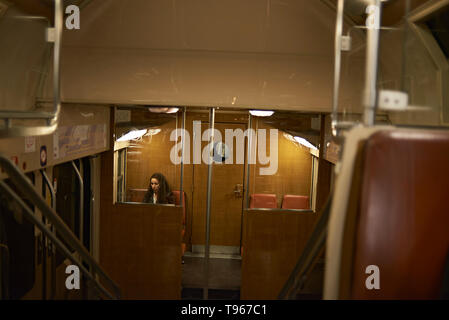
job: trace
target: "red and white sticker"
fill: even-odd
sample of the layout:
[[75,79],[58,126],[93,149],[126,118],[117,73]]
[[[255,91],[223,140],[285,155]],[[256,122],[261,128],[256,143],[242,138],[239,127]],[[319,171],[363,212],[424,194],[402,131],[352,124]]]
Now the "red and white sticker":
[[36,150],[36,137],[32,136],[28,136],[30,137],[25,137],[25,153],[35,152]]

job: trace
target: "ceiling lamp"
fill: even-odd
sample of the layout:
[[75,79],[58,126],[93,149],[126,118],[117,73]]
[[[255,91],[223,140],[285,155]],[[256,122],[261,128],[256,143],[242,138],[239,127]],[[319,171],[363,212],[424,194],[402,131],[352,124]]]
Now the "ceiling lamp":
[[127,133],[121,137],[117,140],[119,142],[133,140],[140,138],[148,131],[145,129],[142,130],[133,130]]
[[264,117],[268,117],[272,115],[273,115],[274,111],[260,110],[251,110],[249,111],[252,116]]
[[166,113],[170,114],[175,113],[179,111],[179,108],[173,107],[148,107],[149,111],[155,113]]
[[311,149],[318,150],[315,146],[305,139],[297,136],[295,136],[294,139],[296,142],[306,147]]
[[161,129],[159,128],[155,129],[148,129],[146,135],[148,136],[152,136],[157,134],[161,132]]

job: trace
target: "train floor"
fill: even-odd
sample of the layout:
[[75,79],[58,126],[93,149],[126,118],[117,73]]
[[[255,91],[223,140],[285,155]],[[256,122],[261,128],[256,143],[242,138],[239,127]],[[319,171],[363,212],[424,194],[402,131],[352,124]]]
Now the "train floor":
[[209,272],[206,280],[204,258],[196,256],[185,255],[183,259],[184,260],[182,278],[182,299],[193,300],[203,300],[203,289],[208,281],[208,299],[215,300],[240,300],[241,269],[241,260],[239,256],[228,256],[218,257],[218,255],[213,255],[209,260]]

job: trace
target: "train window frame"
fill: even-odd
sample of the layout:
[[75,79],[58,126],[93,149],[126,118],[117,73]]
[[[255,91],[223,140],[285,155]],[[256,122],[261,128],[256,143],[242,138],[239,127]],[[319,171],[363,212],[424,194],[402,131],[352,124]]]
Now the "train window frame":
[[[128,167],[128,151],[127,149],[129,145],[126,141],[119,141],[117,136],[114,140],[113,155],[113,204],[144,205],[169,206],[183,207],[182,203],[178,204],[166,204],[129,201],[127,199]],[[172,117],[175,122],[175,129],[177,130],[181,129],[180,123],[185,123],[185,107],[181,108],[177,107],[161,107],[156,106],[126,105],[122,106],[118,105],[114,107],[115,115],[114,130],[116,133],[117,125],[118,123],[125,122],[132,123],[131,117],[132,113],[127,114],[123,113],[118,113],[123,110],[129,110],[150,108],[159,109],[155,111],[155,115],[160,114]],[[180,170],[180,173],[176,180],[179,179],[179,189],[177,184],[171,189],[183,191],[183,167],[184,163],[182,160],[180,164],[173,164],[174,167],[179,166]],[[172,112],[174,108],[177,109],[176,112]],[[184,153],[184,149],[182,149],[182,153]]]
[[[254,174],[256,170],[255,168],[251,169],[248,167],[245,173],[249,175],[249,178],[245,176],[245,181],[247,181],[247,185],[245,187],[245,198],[243,211],[278,212],[292,212],[301,213],[308,212],[317,213],[316,203],[317,205],[318,185],[318,172],[320,156],[321,132],[327,128],[321,127],[321,117],[325,116],[324,114],[316,112],[306,113],[298,111],[286,110],[276,110],[275,113],[280,114],[284,113],[286,114],[291,113],[297,116],[309,116],[312,118],[317,117],[319,121],[319,130],[320,134],[318,137],[317,150],[309,149],[309,151],[311,158],[310,183],[309,196],[309,209],[292,209],[282,208],[282,204],[283,198],[277,200],[280,205],[276,208],[250,208],[250,195],[258,192],[254,192],[250,193],[251,186],[254,182],[255,178]],[[276,127],[283,135],[292,135],[288,132]],[[253,123],[250,128],[257,130]],[[259,117],[250,116],[252,120]],[[263,121],[263,118],[259,118]],[[286,193],[282,195],[289,194]]]
[[428,2],[412,11],[407,19],[407,23],[414,35],[426,50],[432,62],[434,63],[437,70],[437,78],[436,80],[438,85],[437,89],[440,95],[440,103],[441,103],[439,112],[440,124],[444,126],[449,126],[449,57],[446,57],[442,49],[426,23],[435,14],[440,11],[449,9],[449,0],[436,0]]

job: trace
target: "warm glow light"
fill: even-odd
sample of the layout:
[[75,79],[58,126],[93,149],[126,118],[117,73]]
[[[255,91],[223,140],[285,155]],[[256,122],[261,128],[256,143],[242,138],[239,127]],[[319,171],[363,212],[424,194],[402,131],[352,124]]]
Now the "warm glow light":
[[169,114],[173,113],[177,113],[179,109],[180,108],[169,108],[169,110],[165,113],[169,113]]
[[133,130],[127,133],[118,139],[119,142],[124,141],[134,140],[139,138],[143,136],[148,131],[145,129],[141,130]]
[[274,112],[275,111],[258,110],[251,110],[249,111],[252,116],[264,117],[268,117],[272,115]]
[[149,111],[155,113],[169,113],[167,114],[175,113],[179,111],[179,108],[163,107],[148,107]]
[[148,129],[147,134],[145,135],[151,136],[155,135],[161,132],[161,129],[157,128],[159,129]]
[[304,146],[315,150],[319,150],[317,148],[308,141],[306,139],[296,136],[294,138],[295,141]]

